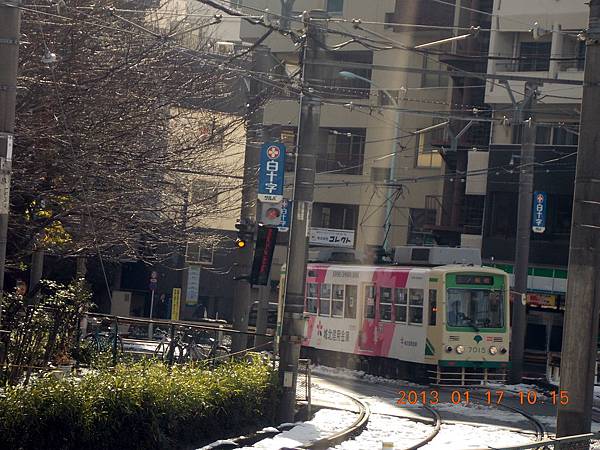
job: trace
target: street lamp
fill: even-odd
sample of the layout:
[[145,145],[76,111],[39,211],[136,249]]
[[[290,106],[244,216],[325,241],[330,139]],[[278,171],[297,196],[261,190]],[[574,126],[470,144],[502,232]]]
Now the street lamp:
[[399,126],[401,115],[398,102],[388,91],[380,87],[372,81],[366,78],[349,71],[341,71],[337,74],[344,79],[357,79],[365,82],[372,86],[381,90],[391,102],[396,109],[395,130],[395,136],[392,142],[392,146],[390,170],[390,177],[387,196],[384,229],[383,247],[386,253],[390,251],[389,236],[391,229],[391,215],[394,202],[393,199],[395,187],[391,185],[391,182],[395,177],[397,157],[396,153],[398,140],[401,138],[401,131]]

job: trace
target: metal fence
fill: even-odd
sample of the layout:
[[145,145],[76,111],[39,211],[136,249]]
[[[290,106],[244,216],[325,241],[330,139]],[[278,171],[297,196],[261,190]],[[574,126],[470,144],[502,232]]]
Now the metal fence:
[[309,359],[300,359],[298,367],[298,374],[296,388],[296,402],[304,402],[307,404],[309,415],[311,408],[311,370],[310,366],[311,360]]

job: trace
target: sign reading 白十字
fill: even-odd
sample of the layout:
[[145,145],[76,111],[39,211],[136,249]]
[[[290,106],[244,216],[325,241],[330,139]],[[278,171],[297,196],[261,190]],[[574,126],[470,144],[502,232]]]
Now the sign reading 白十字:
[[532,228],[533,232],[538,233],[544,233],[545,229],[546,220],[547,200],[547,196],[545,192],[535,191],[533,200],[532,223]]
[[284,177],[285,167],[285,145],[280,143],[266,143],[261,147],[260,159],[258,197],[259,201],[274,203],[280,202],[283,198]]

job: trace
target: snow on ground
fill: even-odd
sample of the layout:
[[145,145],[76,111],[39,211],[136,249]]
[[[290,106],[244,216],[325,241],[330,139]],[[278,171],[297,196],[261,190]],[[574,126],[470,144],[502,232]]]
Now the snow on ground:
[[534,440],[534,435],[530,434],[520,433],[500,427],[487,425],[483,426],[476,426],[467,424],[457,423],[453,424],[442,425],[440,432],[431,442],[422,448],[425,450],[438,450],[480,448],[491,445],[498,447],[505,446],[526,444]]
[[473,403],[465,404],[441,403],[434,405],[434,408],[441,413],[446,412],[471,417],[492,417],[496,420],[503,422],[520,422],[527,421],[527,418],[512,411],[502,410],[497,407],[477,404]]
[[333,368],[326,366],[313,365],[315,366],[311,366],[311,372],[316,375],[333,376],[341,379],[352,380],[358,380],[373,384],[387,384],[401,386],[423,387],[424,386],[413,383],[407,381],[387,378],[371,375],[359,370],[355,370],[344,368]]
[[317,412],[312,420],[298,424],[291,429],[271,438],[260,441],[255,444],[251,447],[245,447],[242,449],[252,449],[275,450],[288,447],[291,448],[322,438],[330,436],[350,426],[357,418],[357,414],[351,412],[331,409],[322,409]]
[[362,433],[353,439],[346,441],[335,447],[335,449],[350,450],[382,449],[382,442],[394,442],[398,444],[395,448],[405,448],[413,445],[419,442],[429,435],[433,430],[432,426],[413,421],[403,418],[385,415],[375,414],[371,414],[367,427]]

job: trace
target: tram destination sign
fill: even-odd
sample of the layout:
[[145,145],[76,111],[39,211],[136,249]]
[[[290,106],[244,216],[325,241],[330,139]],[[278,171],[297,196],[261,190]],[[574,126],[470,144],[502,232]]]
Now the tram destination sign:
[[261,202],[272,203],[280,203],[283,199],[284,176],[285,170],[285,145],[281,143],[266,143],[261,147],[260,156],[258,198]]

